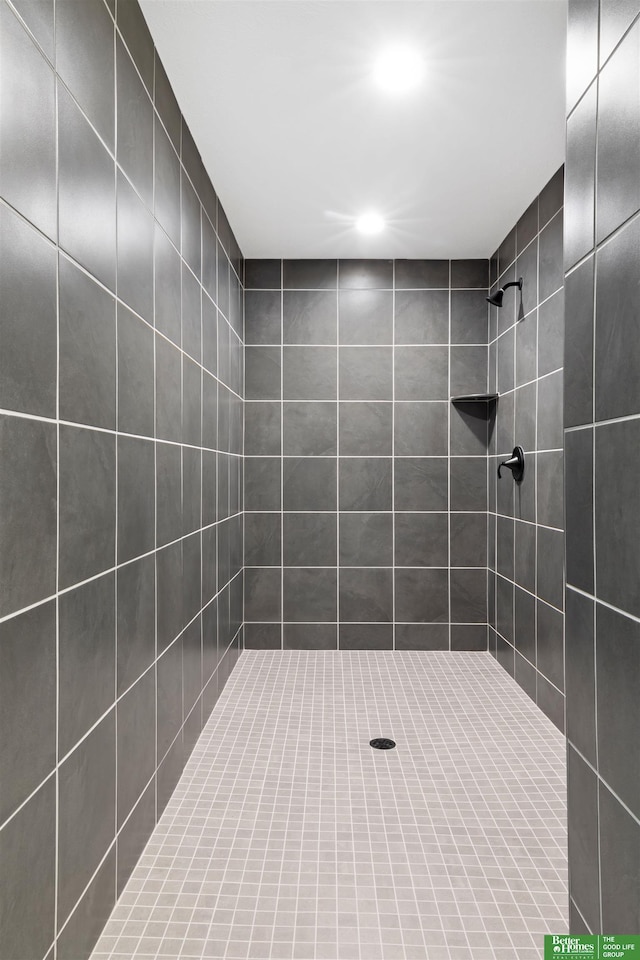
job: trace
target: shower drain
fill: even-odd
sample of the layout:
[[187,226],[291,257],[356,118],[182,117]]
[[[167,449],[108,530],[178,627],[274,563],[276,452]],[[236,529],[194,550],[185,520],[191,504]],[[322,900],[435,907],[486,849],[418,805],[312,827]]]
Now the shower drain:
[[392,739],[383,737],[378,737],[380,738],[375,738],[370,741],[370,746],[376,749],[386,750],[394,748],[396,746],[396,742]]

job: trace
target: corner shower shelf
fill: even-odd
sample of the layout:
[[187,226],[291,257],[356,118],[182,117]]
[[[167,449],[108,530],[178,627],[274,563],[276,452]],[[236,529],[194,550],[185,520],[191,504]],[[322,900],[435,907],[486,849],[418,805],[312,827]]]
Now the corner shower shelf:
[[500,394],[494,393],[486,393],[482,394],[475,394],[455,396],[451,398],[451,403],[485,403],[489,404],[498,400]]
[[455,405],[459,405],[466,408],[466,414],[476,419],[491,421],[494,415],[499,395],[496,393],[474,394],[456,396],[451,398],[451,402]]

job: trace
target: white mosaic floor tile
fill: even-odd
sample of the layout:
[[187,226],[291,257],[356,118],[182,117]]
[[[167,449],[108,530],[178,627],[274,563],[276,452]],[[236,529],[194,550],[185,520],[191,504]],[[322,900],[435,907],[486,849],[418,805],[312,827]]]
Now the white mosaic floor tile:
[[[247,651],[241,656],[166,808],[92,955],[92,960],[147,960],[170,957],[226,960],[539,960],[544,934],[568,932],[564,738],[488,653]],[[395,739],[395,750],[373,750],[368,742],[378,735]]]

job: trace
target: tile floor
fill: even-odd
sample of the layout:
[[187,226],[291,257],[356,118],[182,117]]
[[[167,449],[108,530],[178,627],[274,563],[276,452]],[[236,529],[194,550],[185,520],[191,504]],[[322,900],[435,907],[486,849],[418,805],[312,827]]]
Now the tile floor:
[[[544,933],[567,933],[567,893],[564,738],[488,653],[250,651],[243,653],[194,751],[177,788],[95,948],[92,960],[150,960],[154,958],[250,958],[267,960],[540,960]],[[378,734],[396,739],[395,750],[373,751],[368,741]]]

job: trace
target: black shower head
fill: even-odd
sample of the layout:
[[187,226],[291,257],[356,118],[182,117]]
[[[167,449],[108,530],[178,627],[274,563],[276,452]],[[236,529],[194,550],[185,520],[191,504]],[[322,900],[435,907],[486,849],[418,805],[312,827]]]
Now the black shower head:
[[499,289],[492,295],[486,298],[489,303],[499,308],[503,306],[503,298],[505,290],[511,287],[517,287],[522,291],[523,279],[519,278],[517,281],[509,282]]

